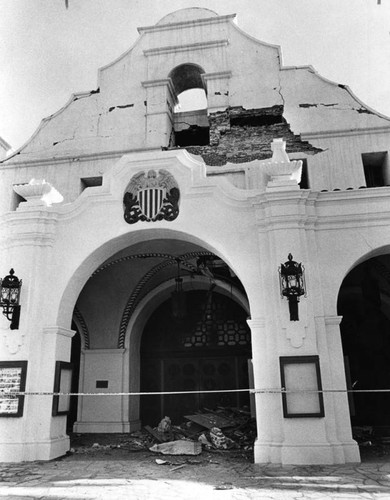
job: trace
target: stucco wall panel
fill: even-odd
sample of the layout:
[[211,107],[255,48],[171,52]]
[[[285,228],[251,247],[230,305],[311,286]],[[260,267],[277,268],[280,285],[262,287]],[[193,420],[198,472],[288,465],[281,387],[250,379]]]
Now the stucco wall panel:
[[309,134],[306,138],[314,145],[324,151],[321,155],[317,155],[309,160],[309,167],[310,187],[315,190],[319,190],[326,189],[331,190],[336,188],[340,189],[355,188],[366,186],[362,158],[362,153],[371,153],[375,151],[385,152],[389,152],[389,133],[385,131],[376,133],[370,134],[361,133],[356,135],[352,134],[319,137]]
[[346,87],[329,81],[321,77],[310,66],[301,68],[285,68],[280,72],[281,80],[281,92],[284,98],[286,118],[296,133],[315,132],[334,130],[364,129],[368,127],[389,127],[390,119],[379,116],[354,97]]

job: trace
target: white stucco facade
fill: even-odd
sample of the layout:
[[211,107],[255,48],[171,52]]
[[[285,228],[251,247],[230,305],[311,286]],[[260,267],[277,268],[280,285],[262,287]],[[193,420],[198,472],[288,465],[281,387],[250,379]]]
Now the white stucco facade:
[[[378,152],[388,155],[390,140],[390,120],[368,109],[346,88],[323,79],[311,68],[283,68],[279,48],[256,41],[241,31],[230,16],[219,16],[206,9],[188,9],[169,15],[153,27],[140,28],[140,38],[130,50],[99,72],[99,90],[75,95],[63,109],[43,121],[37,132],[21,150],[1,163],[0,230],[1,237],[0,260],[4,276],[12,266],[22,281],[20,329],[10,331],[7,319],[1,319],[1,361],[27,361],[26,393],[52,393],[56,361],[69,362],[73,332],[72,321],[79,325],[75,307],[82,313],[82,325],[79,392],[139,393],[140,389],[140,341],[148,317],[170,294],[175,284],[173,276],[147,289],[124,324],[124,311],[130,310],[129,296],[148,268],[126,267],[132,256],[148,252],[210,252],[224,261],[239,279],[245,292],[231,290],[235,300],[248,312],[253,364],[257,429],[254,457],[256,463],[306,464],[359,462],[359,449],[352,437],[341,342],[337,299],[342,281],[352,268],[368,257],[388,252],[390,239],[389,186],[358,189],[366,183],[361,155]],[[312,152],[279,148],[264,158],[213,166],[182,148],[170,147],[176,91],[168,74],[183,63],[201,66],[210,115],[240,106],[247,110],[283,106],[283,116],[293,134],[317,150]],[[69,449],[65,415],[52,416],[52,396],[26,395],[22,418],[0,418],[0,461],[47,460],[62,455]],[[173,220],[139,221],[129,225],[124,219],[124,195],[135,174],[168,171],[180,190],[179,215]],[[282,407],[280,357],[318,356],[324,399],[324,416],[285,418]],[[79,396],[76,432],[130,432],[140,428],[139,397],[126,396]],[[305,266],[307,296],[299,302],[299,321],[290,321],[287,301],[280,296],[278,269],[289,253]],[[309,188],[299,189],[300,160],[307,160]],[[206,288],[201,277],[184,279],[183,290]],[[271,167],[288,169],[284,180],[270,173]],[[107,389],[95,389],[97,380],[107,380]],[[312,395],[304,393],[300,405],[310,404]],[[225,284],[216,282],[217,289],[223,294]],[[386,158],[384,176],[388,179]],[[111,280],[116,282],[113,294]]]

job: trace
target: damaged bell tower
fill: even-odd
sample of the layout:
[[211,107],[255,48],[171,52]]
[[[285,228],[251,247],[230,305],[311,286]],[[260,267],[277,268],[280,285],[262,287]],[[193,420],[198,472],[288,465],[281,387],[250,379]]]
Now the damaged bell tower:
[[[132,432],[167,415],[176,421],[205,407],[248,405],[256,417],[255,463],[326,464],[357,462],[360,454],[352,435],[346,376],[348,355],[357,380],[363,378],[368,348],[385,340],[387,320],[378,314],[390,315],[386,269],[389,261],[390,119],[368,108],[346,87],[323,78],[311,67],[283,66],[279,47],[253,39],[235,24],[235,15],[220,15],[206,8],[190,8],[171,13],[154,25],[139,28],[139,38],[129,50],[99,71],[98,88],[73,95],[64,107],[44,120],[29,141],[13,154],[0,161],[0,260],[24,279],[19,328],[12,331],[5,316],[1,325],[3,373],[12,368],[17,386],[34,395],[6,407],[7,418],[0,419],[0,460],[5,461],[48,460],[66,453],[70,444],[65,425],[79,433]],[[187,92],[198,92],[201,104],[188,110],[180,107]],[[53,400],[62,391],[78,394],[72,409],[67,399]],[[354,419],[372,418],[362,399]],[[355,332],[359,328],[365,341],[357,357]],[[343,322],[345,353],[340,336],[341,313],[349,320]],[[381,419],[388,422],[389,408],[383,403]],[[349,273],[367,259],[371,264]],[[387,361],[376,372],[387,373]],[[101,392],[105,397],[86,397]]]

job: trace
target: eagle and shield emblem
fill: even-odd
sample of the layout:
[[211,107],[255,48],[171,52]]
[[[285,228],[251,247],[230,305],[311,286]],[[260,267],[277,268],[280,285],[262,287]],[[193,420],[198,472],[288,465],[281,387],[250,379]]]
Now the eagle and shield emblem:
[[172,221],[176,219],[179,213],[179,202],[180,194],[177,182],[169,172],[161,169],[162,170],[150,170],[146,172],[141,172],[133,176],[130,182],[123,199],[124,207],[124,217],[127,223],[133,224],[139,221],[144,221],[151,222],[161,220]]

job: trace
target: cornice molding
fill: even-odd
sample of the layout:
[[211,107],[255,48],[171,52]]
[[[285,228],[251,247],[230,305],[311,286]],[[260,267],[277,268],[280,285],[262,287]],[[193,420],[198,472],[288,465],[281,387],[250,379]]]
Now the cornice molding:
[[255,318],[253,319],[249,319],[248,318],[247,323],[251,330],[260,329],[265,329],[266,325],[266,318]]
[[201,50],[212,49],[219,47],[227,46],[230,42],[226,39],[218,40],[206,42],[202,42],[190,44],[175,45],[148,49],[143,52],[146,57],[154,56],[163,54],[176,53],[187,51]]
[[141,27],[137,28],[140,34],[156,32],[163,31],[170,31],[176,29],[190,28],[196,26],[216,24],[224,23],[228,21],[232,21],[236,16],[236,14],[232,14],[228,15],[203,18],[193,20],[164,24],[159,24],[152,26]]
[[227,71],[223,71],[211,73],[205,73],[201,75],[202,80],[207,82],[208,81],[224,79],[230,79],[232,75],[232,71],[228,70]]
[[343,318],[343,316],[326,316],[324,317],[325,325],[335,326],[339,326]]
[[84,161],[114,159],[120,158],[125,155],[135,153],[156,151],[161,152],[161,148],[136,148],[134,149],[128,149],[108,151],[97,153],[88,153],[77,155],[69,155],[56,157],[18,161],[3,163],[0,162],[0,170],[9,168],[35,166],[45,165],[49,164],[51,166],[58,164],[73,162]]
[[374,127],[369,127],[358,129],[351,129],[329,130],[313,132],[301,132],[300,134],[302,141],[309,141],[315,139],[326,139],[334,137],[355,136],[363,135],[380,134],[390,134],[390,126]]
[[56,325],[54,326],[43,327],[43,333],[46,335],[58,335],[63,336],[68,338],[72,338],[75,334],[76,333],[74,330],[68,329]]

